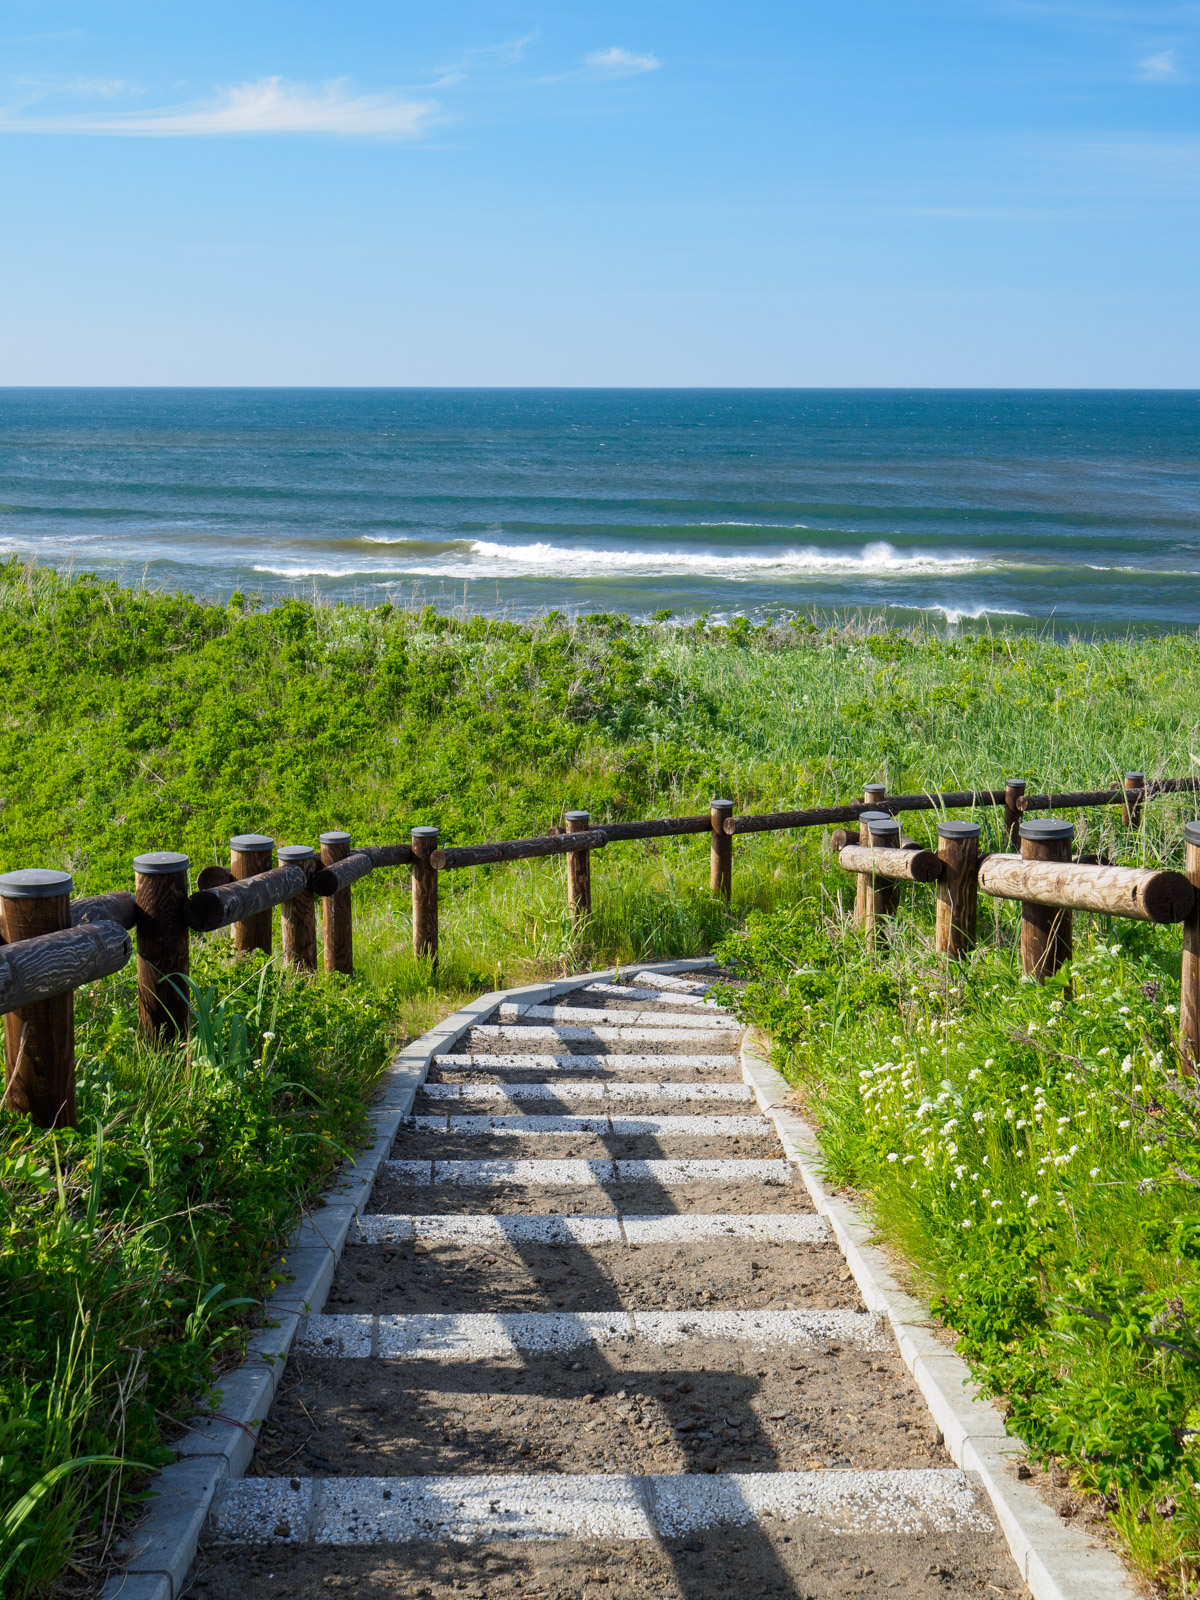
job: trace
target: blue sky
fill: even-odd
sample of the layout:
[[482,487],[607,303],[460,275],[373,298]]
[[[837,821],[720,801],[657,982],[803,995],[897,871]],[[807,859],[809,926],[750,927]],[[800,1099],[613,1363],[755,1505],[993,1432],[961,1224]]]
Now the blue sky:
[[7,0],[0,11],[0,383],[1199,386],[1200,4],[1101,4],[1080,0],[658,0],[599,5],[560,0],[286,0]]

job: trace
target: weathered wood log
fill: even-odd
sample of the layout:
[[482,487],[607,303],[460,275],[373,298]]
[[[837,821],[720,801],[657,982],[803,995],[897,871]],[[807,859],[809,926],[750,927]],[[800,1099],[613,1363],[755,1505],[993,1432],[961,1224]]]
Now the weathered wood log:
[[473,846],[451,847],[435,850],[429,859],[437,871],[516,860],[538,858],[604,847],[607,842],[607,829],[590,828],[584,832],[572,834],[546,835],[531,838]]
[[360,851],[369,857],[374,869],[400,865],[410,865],[414,859],[411,846],[407,844],[359,847]]
[[[3,1000],[6,1075],[5,1104],[12,1111],[29,1116],[37,1127],[76,1126],[72,982],[62,983],[57,945],[41,950],[39,935],[60,938],[63,930],[90,948],[96,929],[70,930],[71,874],[45,869],[30,869],[0,875],[0,928],[6,941],[0,959],[9,976],[7,1004]],[[29,962],[40,982],[30,983]],[[129,935],[121,931],[128,952]]]
[[[323,900],[322,911],[323,942],[325,971],[353,972],[352,896],[350,886],[337,887],[333,894]],[[320,834],[322,868],[330,868],[347,859],[351,852],[351,835],[343,830],[332,830]]]
[[1140,824],[1142,813],[1142,803],[1145,797],[1146,783],[1144,774],[1140,772],[1129,772],[1124,775],[1123,790],[1125,799],[1123,820],[1128,828],[1137,828]]
[[[855,919],[858,926],[865,929],[869,925],[873,906],[874,882],[870,876],[860,875],[856,881],[855,906]],[[870,847],[870,824],[874,821],[887,824],[891,820],[888,813],[873,808],[863,811],[859,819],[860,824],[858,842],[862,846]],[[886,847],[891,847],[890,839]],[[898,825],[896,840],[898,844]]]
[[98,921],[19,939],[0,947],[0,1012],[11,1014],[68,994],[76,988],[119,971],[128,963],[134,951],[130,931],[113,922]]
[[729,903],[731,899],[732,881],[732,835],[724,830],[733,815],[733,801],[719,797],[710,801],[710,823],[711,831],[710,854],[710,892]]
[[316,869],[312,881],[312,890],[315,895],[322,898],[328,897],[350,888],[353,884],[371,873],[375,866],[369,851],[351,848],[347,855],[328,864],[323,864]]
[[[271,869],[274,846],[274,839],[258,834],[247,834],[233,837],[230,842],[232,875],[235,880],[240,881],[263,875]],[[265,911],[239,919],[233,924],[232,939],[234,949],[241,951],[259,950],[269,955],[272,944],[272,918],[269,906]]]
[[[1022,917],[1020,946],[1023,972],[1043,983],[1073,956],[1073,922],[1071,910],[1058,905],[1050,907],[1023,894],[1021,910]],[[1020,824],[1021,857],[1026,865],[1072,864],[1070,860],[1074,826],[1068,821],[1056,818],[1024,821]],[[980,873],[994,871],[993,864],[999,858],[993,855],[986,858]],[[1094,869],[1072,867],[1076,873]]]
[[1068,792],[1022,796],[1019,805],[1022,814],[1037,811],[1065,809],[1080,809],[1125,803],[1123,790],[1113,787],[1101,790]]
[[1183,779],[1164,779],[1152,780],[1146,785],[1147,798],[1152,798],[1159,794],[1186,793],[1194,793],[1200,791],[1200,778],[1185,778]]
[[234,923],[263,915],[269,916],[273,907],[304,891],[307,886],[307,876],[301,867],[292,864],[277,867],[253,877],[193,893],[187,903],[188,925],[196,932],[211,932]]
[[1010,779],[1006,781],[1004,796],[1004,814],[1003,825],[1006,848],[1011,851],[1019,851],[1019,827],[1022,816],[1022,805],[1026,790],[1026,781],[1021,779]]
[[[590,857],[590,851],[585,849],[568,854],[566,864],[568,910],[573,923],[578,924],[592,914]],[[567,836],[590,832],[590,813],[584,809],[565,813],[564,820]]]
[[979,866],[978,887],[994,897],[1021,901],[1048,908],[1079,909],[1163,924],[1184,922],[1194,908],[1195,892],[1184,873],[1172,871],[1081,864],[1071,860],[1035,859],[993,853]]
[[109,893],[72,899],[70,903],[70,920],[72,926],[101,921],[112,921],[125,928],[133,928],[137,915],[137,903],[134,895],[126,891],[114,891]]
[[1180,1047],[1186,1071],[1193,1076],[1200,1070],[1200,820],[1188,820],[1184,825],[1186,875],[1195,893],[1195,902],[1183,924],[1183,955],[1181,979],[1180,1029]]
[[944,868],[936,893],[936,949],[954,959],[962,959],[974,946],[976,940],[980,825],[973,822],[943,819],[938,825],[938,855]]
[[164,1037],[186,1037],[190,1016],[187,981],[190,968],[189,930],[187,918],[189,857],[175,852],[151,852],[134,858],[137,923],[137,977],[139,1024],[144,1037],[152,1041]]
[[223,866],[216,864],[203,867],[197,875],[195,882],[196,891],[206,890],[220,887],[237,881],[231,871]]
[[677,836],[706,834],[711,831],[711,820],[708,814],[684,817],[604,824],[599,826],[599,831],[603,832],[607,842],[615,842]]
[[436,970],[439,936],[438,913],[438,857],[443,853],[437,849],[439,830],[434,825],[412,828],[411,843],[414,858],[412,868],[412,920],[414,953],[418,958],[430,960]]
[[281,903],[281,944],[284,963],[296,970],[313,971],[317,965],[316,919],[313,880],[317,864],[312,846],[290,845],[278,847],[277,855],[280,865],[296,866],[305,874],[306,886],[304,890]]
[[845,871],[897,881],[924,883],[938,882],[943,873],[943,864],[936,853],[926,849],[907,850],[900,846],[884,846],[874,848],[869,845],[847,845],[838,853],[839,866]]
[[988,790],[884,796],[877,806],[864,801],[841,805],[767,814],[734,816],[726,825],[726,831],[737,834],[816,826],[825,826],[860,821],[865,810],[880,809],[889,814],[897,812],[962,809],[978,806],[998,806],[1004,804],[1004,791]]

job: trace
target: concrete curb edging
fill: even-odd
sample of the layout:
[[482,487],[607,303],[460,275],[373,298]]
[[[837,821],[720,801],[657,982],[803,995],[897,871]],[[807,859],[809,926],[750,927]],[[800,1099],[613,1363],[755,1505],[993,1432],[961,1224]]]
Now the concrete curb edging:
[[[466,1031],[489,1016],[503,1002],[544,1003],[590,983],[614,980],[622,969],[611,969],[499,991],[475,999],[399,1051],[381,1078],[381,1089],[370,1110],[371,1142],[343,1166],[322,1205],[296,1226],[277,1265],[291,1276],[264,1303],[265,1328],[248,1341],[244,1362],[220,1382],[221,1410],[203,1412],[190,1421],[188,1435],[174,1447],[177,1459],[155,1475],[148,1487],[151,1508],[125,1541],[127,1561],[102,1589],[99,1600],[176,1600],[182,1592],[215,1491],[224,1480],[244,1476],[294,1339],[309,1312],[321,1310],[351,1228],[369,1200],[375,1178],[427,1074],[432,1056],[449,1052]],[[712,958],[693,958],[631,965],[630,970],[675,973],[712,966]]]
[[770,1044],[763,1032],[752,1028],[742,1037],[741,1070],[764,1114],[772,1118],[788,1159],[796,1166],[817,1211],[829,1223],[868,1308],[887,1317],[903,1359],[917,1383],[944,1438],[945,1447],[958,1467],[978,1475],[1033,1600],[1138,1600],[1138,1592],[1117,1554],[1080,1530],[1063,1523],[1031,1483],[1017,1478],[1017,1460],[1026,1453],[1022,1440],[1008,1433],[997,1406],[983,1397],[965,1362],[933,1334],[930,1308],[901,1289],[883,1252],[869,1242],[874,1232],[857,1207],[828,1193],[817,1166],[822,1152],[814,1129],[785,1105],[793,1090],[770,1064]]

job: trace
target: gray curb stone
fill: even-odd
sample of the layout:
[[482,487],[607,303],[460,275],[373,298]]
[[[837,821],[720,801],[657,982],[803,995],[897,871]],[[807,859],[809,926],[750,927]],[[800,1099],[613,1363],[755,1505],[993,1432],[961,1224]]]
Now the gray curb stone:
[[[265,1328],[250,1339],[243,1364],[221,1380],[220,1409],[191,1418],[186,1438],[174,1447],[178,1459],[151,1479],[151,1508],[124,1543],[125,1566],[105,1584],[99,1600],[179,1600],[213,1496],[222,1481],[244,1475],[294,1339],[309,1311],[321,1311],[351,1226],[368,1202],[378,1170],[427,1073],[432,1055],[448,1052],[469,1028],[491,1014],[501,1002],[544,1003],[591,983],[613,980],[619,969],[606,970],[492,993],[475,999],[398,1052],[382,1076],[371,1114],[372,1141],[338,1173],[323,1204],[297,1225],[277,1266],[292,1277],[264,1301]],[[709,957],[636,964],[636,970],[674,974],[712,965]]]
[[983,1397],[965,1362],[933,1335],[930,1308],[901,1290],[882,1251],[871,1245],[872,1228],[857,1207],[828,1193],[817,1166],[822,1153],[814,1129],[783,1105],[793,1091],[769,1063],[769,1040],[753,1028],[744,1036],[741,1053],[743,1079],[750,1085],[763,1112],[773,1119],[788,1158],[796,1165],[818,1213],[828,1221],[868,1308],[887,1316],[902,1357],[919,1386],[956,1465],[978,1475],[1020,1571],[1035,1600],[1138,1600],[1138,1591],[1117,1553],[1077,1528],[1064,1524],[1031,1483],[1017,1478],[1017,1463],[1026,1455],[1023,1441],[1008,1433],[998,1408]]

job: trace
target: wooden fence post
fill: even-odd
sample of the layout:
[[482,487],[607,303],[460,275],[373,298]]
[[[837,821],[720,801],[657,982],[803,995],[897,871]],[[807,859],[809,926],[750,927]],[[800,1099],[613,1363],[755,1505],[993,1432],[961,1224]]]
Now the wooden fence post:
[[733,802],[728,799],[712,799],[710,803],[711,844],[710,851],[710,890],[728,903],[731,899],[732,883],[732,861],[733,841],[732,836],[724,832],[724,822],[733,815]]
[[[855,922],[861,928],[866,928],[868,921],[868,899],[872,892],[872,882],[869,874],[858,874],[856,881],[855,910]],[[890,819],[888,813],[876,810],[860,813],[859,820],[858,842],[864,846],[870,843],[869,825],[873,821],[886,822]],[[873,788],[883,788],[874,784]]]
[[[317,965],[315,898],[310,887],[281,904],[281,943],[284,963],[297,970],[315,970]],[[311,846],[291,845],[278,848],[277,857],[280,864],[295,864],[304,869],[310,885],[316,863],[315,853]]]
[[[900,886],[898,882],[866,873],[859,875],[864,886],[860,921],[864,932],[873,940],[877,928],[884,920],[894,916],[899,904]],[[860,817],[860,842],[870,846],[892,849],[900,848],[900,821],[882,813],[863,813]]]
[[1194,1076],[1200,1064],[1200,820],[1189,820],[1184,825],[1186,875],[1197,891],[1197,900],[1183,927],[1183,956],[1181,982],[1180,1026],[1180,1045],[1186,1073]]
[[187,980],[190,968],[189,930],[186,916],[189,859],[186,854],[162,851],[142,854],[134,858],[137,962],[137,985],[140,1032],[151,1042],[162,1037],[185,1038],[191,1020]]
[[412,914],[414,954],[419,958],[429,958],[436,970],[439,942],[438,909],[438,873],[429,859],[438,847],[439,829],[434,826],[424,826],[411,829],[411,845],[414,857],[412,865]]
[[[888,792],[885,784],[879,783],[869,783],[864,786],[862,801],[873,806],[879,806]],[[881,812],[883,816],[891,813]]]
[[1004,845],[1009,852],[1019,850],[1019,829],[1023,814],[1019,803],[1026,791],[1026,780],[1010,779],[1005,782],[1004,826]]
[[1140,823],[1145,790],[1145,778],[1142,772],[1127,772],[1124,777],[1123,785],[1125,797],[1123,812],[1123,821],[1128,828],[1137,828]]
[[[322,909],[324,964],[326,972],[353,973],[352,891],[348,886],[324,898]],[[327,866],[344,859],[351,853],[351,834],[341,830],[330,830],[320,835],[322,865]]]
[[[590,850],[579,850],[568,854],[566,861],[568,906],[573,924],[577,925],[592,913],[591,891]],[[567,833],[571,834],[586,831],[590,825],[590,813],[584,810],[567,812],[564,819]]]
[[[234,880],[242,880],[271,869],[274,843],[272,838],[259,834],[245,834],[230,838],[231,869]],[[272,947],[272,918],[269,912],[260,913],[232,925],[232,942],[235,950],[244,951],[260,950],[269,955]]]
[[[74,1066],[73,990],[4,1014],[5,1066],[5,1105],[14,1112],[28,1115],[35,1126],[44,1128],[76,1126]],[[0,932],[7,944],[70,927],[71,874],[45,869],[25,869],[0,875]]]
[[938,823],[938,856],[945,864],[944,875],[936,887],[936,950],[959,960],[974,947],[976,940],[978,891],[977,880],[980,825],[969,821],[943,820]]
[[[1020,945],[1023,972],[1043,982],[1073,957],[1073,915],[1070,910],[1045,906],[1023,901]],[[1070,862],[1075,825],[1066,819],[1044,818],[1020,823],[1021,857],[1027,860]]]

